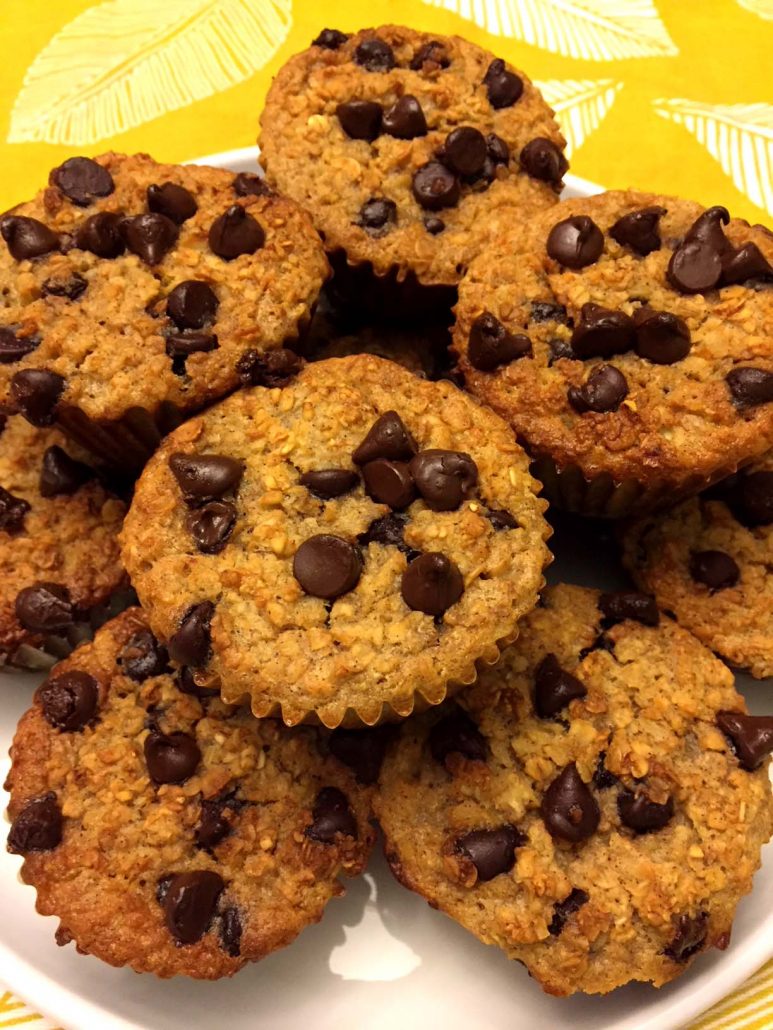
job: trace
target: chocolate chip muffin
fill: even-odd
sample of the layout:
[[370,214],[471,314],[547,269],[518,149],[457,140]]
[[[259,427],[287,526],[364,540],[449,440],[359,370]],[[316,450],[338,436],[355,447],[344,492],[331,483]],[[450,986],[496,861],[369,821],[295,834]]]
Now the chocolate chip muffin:
[[319,34],[309,49],[291,58],[274,79],[261,120],[261,159],[269,180],[310,212],[330,254],[339,292],[390,317],[417,317],[451,305],[456,284],[485,239],[555,203],[568,165],[563,153],[565,143],[549,107],[529,78],[489,52],[459,37],[442,37],[392,25],[348,35],[328,29]]
[[180,974],[208,980],[232,975],[244,965],[290,943],[304,927],[319,920],[329,899],[343,893],[339,875],[355,876],[363,870],[375,838],[369,822],[368,792],[311,727],[290,730],[273,720],[256,721],[247,710],[226,706],[210,691],[198,689],[185,670],[175,674],[139,609],[131,609],[103,627],[93,641],[54,669],[20,723],[11,749],[9,851],[25,856],[21,876],[37,890],[37,911],[60,918],[56,939],[112,964],[167,977]]
[[698,497],[687,500],[662,515],[638,519],[626,527],[622,537],[624,563],[638,584],[655,595],[660,606],[673,612],[680,623],[734,666],[742,667],[758,678],[773,676],[773,583],[769,574],[773,549],[773,452]]
[[280,714],[288,725],[312,718],[328,726],[367,724],[411,714],[415,707],[435,703],[476,677],[476,664],[496,661],[500,645],[515,638],[519,618],[535,604],[549,556],[544,542],[549,532],[524,456],[505,423],[447,382],[428,382],[381,358],[365,355],[311,363],[286,386],[241,391],[169,435],[140,478],[122,536],[123,557],[154,632],[168,644],[172,660],[190,668],[197,682],[218,687],[227,702],[248,698],[257,717]]
[[185,414],[231,391],[241,383],[239,363],[244,355],[261,355],[280,348],[306,322],[329,268],[309,218],[290,201],[277,196],[259,177],[205,167],[161,165],[144,155],[107,154],[95,159],[73,157],[51,172],[49,184],[35,199],[0,218],[0,273],[6,285],[0,303],[0,406],[20,412],[36,426],[58,425],[87,448],[120,468],[140,468],[164,432]]
[[387,858],[397,878],[481,938],[523,964],[549,994],[605,993],[633,979],[661,986],[685,970],[694,956],[710,947],[727,948],[736,903],[748,890],[773,824],[767,754],[773,747],[773,718],[748,716],[728,669],[688,633],[658,611],[651,596],[632,593],[602,595],[580,587],[559,586],[546,591],[542,605],[524,619],[518,642],[506,650],[500,663],[454,701],[406,723],[384,762],[374,805],[384,833]]
[[704,208],[686,200],[627,191],[571,200],[508,232],[474,262],[460,288],[454,344],[469,389],[508,420],[536,460],[534,470],[552,501],[577,512],[607,516],[639,513],[695,493],[761,455],[773,440],[773,235],[734,219],[721,207]]
[[90,625],[114,592],[124,585],[125,577],[117,541],[126,505],[106,489],[87,460],[87,456],[55,430],[37,430],[17,416],[3,421],[0,443],[0,661],[23,666],[52,665],[52,655],[62,657],[89,634]]

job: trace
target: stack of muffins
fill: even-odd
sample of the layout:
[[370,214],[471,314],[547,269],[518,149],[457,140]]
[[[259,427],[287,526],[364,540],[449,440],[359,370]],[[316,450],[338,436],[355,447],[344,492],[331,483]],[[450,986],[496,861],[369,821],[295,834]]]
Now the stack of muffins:
[[[21,856],[41,913],[59,917],[58,942],[139,971],[217,979],[289,943],[368,862],[378,820],[394,876],[477,935],[523,963],[548,993],[605,993],[633,979],[663,985],[708,947],[727,948],[736,904],[749,889],[773,823],[767,756],[773,748],[773,716],[750,716],[721,657],[761,678],[773,673],[773,234],[687,200],[628,191],[560,202],[567,165],[554,115],[526,75],[469,42],[390,26],[349,36],[328,28],[279,72],[265,104],[260,141],[265,175],[156,164],[146,155],[67,159],[36,198],[1,218],[0,404],[8,416],[0,442],[0,560],[4,566],[0,643],[9,666],[55,664],[21,721],[12,748],[8,848]],[[583,518],[612,518],[635,587],[613,593],[543,581],[550,560],[547,503]],[[593,526],[604,567],[613,559],[598,521]],[[141,602],[114,614],[128,583]]]

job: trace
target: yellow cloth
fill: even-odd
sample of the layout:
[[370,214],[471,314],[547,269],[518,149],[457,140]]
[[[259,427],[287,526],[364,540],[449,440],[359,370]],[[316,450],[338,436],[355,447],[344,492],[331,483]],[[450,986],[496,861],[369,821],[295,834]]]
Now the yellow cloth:
[[[363,10],[369,24],[404,23],[435,32],[462,33],[523,69],[540,84],[558,113],[570,143],[573,172],[609,187],[636,186],[691,196],[707,204],[722,204],[749,221],[773,221],[773,106],[770,94],[770,56],[773,52],[773,0],[475,0],[343,0],[326,6],[311,0],[3,0],[0,27],[0,212],[32,195],[46,179],[48,171],[72,153],[95,154],[108,149],[149,152],[159,160],[174,162],[254,143],[258,113],[270,79],[289,54],[305,47],[325,24],[349,31],[362,27]],[[695,1026],[702,1030],[763,1028],[773,1023],[773,962]],[[0,995],[0,1028],[42,1021],[13,998]]]

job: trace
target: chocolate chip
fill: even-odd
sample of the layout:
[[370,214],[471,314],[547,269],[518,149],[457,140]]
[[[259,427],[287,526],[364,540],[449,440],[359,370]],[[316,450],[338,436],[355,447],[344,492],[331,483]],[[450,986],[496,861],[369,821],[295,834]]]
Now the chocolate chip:
[[67,588],[59,584],[48,582],[38,582],[32,586],[22,589],[17,596],[15,602],[15,613],[18,620],[25,629],[37,633],[52,633],[63,630],[71,626],[74,620],[74,608]]
[[496,109],[509,107],[516,103],[523,93],[523,82],[519,77],[505,68],[505,62],[501,59],[495,59],[490,64],[484,77],[483,82],[486,87],[490,104]]
[[581,414],[591,411],[598,413],[605,413],[617,411],[629,392],[627,380],[622,372],[612,365],[603,364],[594,368],[583,385],[579,387],[569,386],[567,393],[568,401],[576,411]]
[[198,205],[195,199],[187,188],[171,182],[167,182],[161,185],[154,184],[149,186],[146,193],[148,207],[151,212],[164,215],[179,226],[195,215],[198,209]]
[[464,592],[464,581],[461,573],[455,562],[439,552],[427,552],[414,559],[403,572],[401,586],[401,594],[406,604],[413,610],[437,617],[441,616],[460,599]]
[[410,470],[418,490],[428,507],[435,511],[445,511],[456,510],[473,491],[478,481],[478,469],[470,455],[463,452],[439,449],[427,449],[419,452],[410,462]]
[[667,365],[672,364],[686,357],[691,348],[691,336],[687,324],[679,317],[667,312],[657,312],[645,307],[639,309],[634,315],[635,331],[634,349],[639,356],[657,364]]
[[382,458],[368,463],[364,466],[362,472],[366,492],[374,501],[387,505],[394,510],[399,511],[409,506],[416,497],[416,489],[411,472],[407,463],[389,461]]
[[37,695],[45,718],[50,725],[64,732],[73,732],[82,730],[96,715],[99,697],[98,683],[94,677],[82,671],[73,670],[48,681],[41,686]]
[[0,364],[11,364],[20,360],[39,346],[40,339],[37,335],[23,337],[19,336],[10,327],[0,327]]
[[494,315],[486,311],[473,321],[469,335],[468,358],[473,367],[481,371],[490,372],[521,357],[532,355],[531,342],[527,336],[521,333],[511,334]]
[[739,486],[739,502],[745,524],[752,526],[770,525],[773,521],[773,471],[762,470],[742,476]]
[[13,258],[19,261],[38,257],[59,249],[60,245],[59,237],[43,223],[36,219],[30,217],[9,215],[0,219],[0,233],[5,241]]
[[551,139],[539,137],[530,141],[521,151],[519,158],[520,163],[529,176],[547,182],[556,187],[560,187],[563,177],[570,166],[562,151]]
[[589,901],[589,894],[581,888],[574,888],[566,898],[554,904],[552,919],[548,927],[548,932],[553,936],[559,936],[563,930],[567,920]]
[[421,105],[416,97],[407,93],[399,99],[384,113],[383,122],[383,131],[391,136],[402,139],[411,139],[427,135],[427,123]]
[[753,716],[738,712],[720,711],[717,715],[717,724],[722,732],[727,736],[742,767],[748,771],[753,771],[761,765],[764,759],[773,749],[773,716]]
[[358,484],[360,480],[358,473],[352,470],[339,468],[331,468],[329,469],[313,470],[301,475],[299,482],[317,497],[327,500],[344,495],[352,491]]
[[85,220],[77,229],[74,238],[76,247],[82,250],[90,252],[101,258],[112,259],[124,254],[125,244],[121,229],[122,216],[108,212],[100,212]]
[[390,410],[379,417],[373,424],[365,437],[353,453],[352,457],[355,464],[362,465],[380,458],[396,461],[409,461],[417,451],[415,442],[396,411]]
[[497,828],[473,830],[456,840],[455,850],[469,859],[476,868],[478,882],[485,882],[511,870],[515,863],[515,850],[526,842],[525,834],[509,823]]
[[619,591],[600,594],[598,602],[599,608],[604,617],[605,623],[608,626],[630,619],[648,626],[657,626],[659,622],[659,615],[654,596],[636,591]]
[[489,158],[493,164],[508,164],[510,154],[508,145],[503,139],[494,133],[490,133],[486,137],[487,153]]
[[177,683],[178,687],[182,693],[195,697],[201,701],[220,696],[219,688],[213,687],[200,686],[196,681],[190,668],[184,666],[179,669],[177,676]]
[[592,780],[595,787],[599,790],[607,789],[615,785],[618,781],[617,777],[608,770],[605,765],[606,753],[602,751],[598,757],[595,771]]
[[13,821],[7,839],[7,848],[9,852],[22,855],[33,852],[50,851],[57,847],[62,839],[62,813],[53,792],[28,802]]
[[201,805],[201,813],[200,820],[195,832],[195,839],[198,846],[209,850],[213,848],[229,835],[231,831],[230,823],[224,818],[222,801],[203,799]]
[[362,205],[358,224],[372,235],[378,238],[386,234],[397,221],[397,207],[393,201],[380,198],[371,198]]
[[265,232],[259,223],[243,206],[235,204],[213,222],[208,235],[209,248],[218,256],[229,261],[246,254],[252,254],[263,247],[265,242]]
[[480,131],[471,127],[464,126],[453,130],[447,137],[442,149],[442,162],[454,172],[463,177],[472,178],[480,175],[483,170],[488,154],[486,139]]
[[201,752],[195,740],[184,732],[177,731],[167,735],[153,729],[147,736],[144,743],[144,755],[149,775],[155,784],[183,783],[194,773],[201,760]]
[[168,671],[168,654],[166,648],[161,645],[153,633],[148,629],[141,629],[130,637],[121,650],[118,661],[121,666],[123,674],[136,682],[143,682],[148,678],[161,675]]
[[317,534],[304,541],[297,550],[293,562],[293,574],[306,594],[327,600],[333,600],[349,592],[356,587],[362,573],[362,558],[358,548],[342,538],[331,534]]
[[55,186],[76,205],[84,207],[92,203],[95,198],[108,196],[114,192],[114,183],[110,172],[92,159],[77,156],[67,160],[50,173],[50,183]]
[[432,235],[437,235],[443,231],[446,227],[445,222],[441,219],[434,216],[424,218],[424,225],[426,230]]
[[303,364],[302,359],[289,348],[280,348],[262,354],[252,349],[245,351],[237,363],[236,372],[244,385],[261,386],[269,388],[283,387],[298,374]]
[[707,244],[722,257],[731,255],[733,249],[732,245],[725,235],[722,226],[728,224],[730,220],[729,212],[725,207],[716,205],[706,210],[696,219],[685,235],[685,241],[696,241]]
[[545,792],[541,806],[541,814],[547,828],[552,837],[574,843],[578,843],[590,837],[597,829],[600,819],[600,811],[597,802],[577,771],[576,764],[572,762],[554,779]]
[[148,265],[158,265],[175,245],[178,239],[179,231],[177,225],[164,214],[146,213],[137,216],[125,218],[120,222],[120,230],[128,249]]
[[357,46],[354,56],[355,62],[370,72],[386,72],[395,67],[396,63],[392,48],[385,42],[377,38],[372,38],[362,42]]
[[[422,45],[412,59],[409,66],[412,71],[420,71],[440,69],[447,69],[451,63],[443,44],[437,41],[431,41]],[[429,68],[425,69],[426,64]]]
[[773,373],[756,367],[747,366],[733,369],[725,376],[734,404],[741,410],[773,401]]
[[173,937],[181,944],[194,944],[207,932],[214,916],[218,901],[225,887],[224,881],[217,873],[202,870],[176,874],[171,877],[163,901],[166,924]]
[[738,583],[740,576],[740,570],[734,559],[723,551],[715,550],[706,550],[691,553],[689,561],[689,568],[692,579],[708,587],[712,592],[732,587]]
[[195,455],[178,453],[171,455],[168,464],[186,500],[200,501],[206,499],[218,498],[229,491],[238,489],[243,475],[244,468],[241,461],[222,455],[209,454]]
[[706,939],[708,928],[708,915],[705,911],[701,911],[695,916],[682,915],[677,918],[674,937],[670,944],[664,949],[664,953],[675,962],[683,963],[703,948]]
[[224,951],[232,957],[240,957],[242,926],[241,920],[238,910],[234,907],[229,907],[220,912],[220,929],[219,933],[220,941]]
[[211,622],[215,606],[211,601],[204,601],[188,608],[182,617],[179,628],[170,638],[168,648],[170,658],[180,664],[198,667],[206,663],[211,652]]
[[406,520],[406,516],[390,513],[373,521],[365,532],[359,535],[358,541],[363,547],[372,542],[395,546],[401,549],[405,547],[403,537]]
[[413,196],[421,207],[433,211],[457,205],[460,195],[459,182],[450,170],[443,165],[436,161],[431,161],[419,168],[413,176],[412,185]]
[[597,357],[605,358],[628,351],[634,344],[634,326],[633,319],[622,311],[614,311],[593,303],[584,303],[581,309],[580,320],[572,332],[571,344],[574,355],[582,359]]
[[89,282],[77,273],[72,273],[62,278],[50,278],[44,281],[41,287],[41,293],[42,297],[53,296],[65,298],[71,301],[77,300],[87,288]]
[[57,444],[47,449],[44,453],[39,481],[39,489],[42,496],[48,498],[61,495],[71,495],[95,476],[94,470],[86,464],[72,458]]
[[380,104],[376,102],[361,100],[354,100],[337,105],[336,114],[345,133],[351,138],[372,141],[379,136],[381,129],[383,110]]
[[254,196],[264,196],[271,197],[275,195],[275,191],[271,188],[265,179],[261,176],[253,173],[241,172],[236,175],[232,183],[232,187],[236,195],[241,197]]
[[65,379],[58,374],[45,369],[24,369],[15,373],[11,380],[11,395],[19,412],[33,425],[40,428],[52,425],[55,419],[57,405],[65,386]]
[[603,252],[604,238],[602,232],[590,217],[580,215],[567,218],[554,225],[549,233],[546,246],[548,255],[556,261],[566,267],[577,270],[596,262]]
[[766,281],[773,279],[773,268],[756,245],[752,243],[747,243],[736,251],[727,259],[723,262],[722,285],[730,285],[745,282],[749,280]]
[[177,284],[168,295],[166,310],[167,314],[180,329],[199,329],[215,319],[219,303],[217,296],[207,283],[197,280],[186,280]]
[[494,530],[500,531],[519,528],[519,524],[512,514],[504,510],[490,509],[486,515]]
[[211,501],[189,513],[186,520],[186,525],[199,551],[206,554],[216,554],[222,550],[231,536],[237,517],[236,507],[230,502],[226,501]]
[[438,721],[431,729],[428,739],[430,751],[435,761],[445,766],[450,754],[458,754],[469,761],[485,762],[489,754],[489,748],[486,739],[468,714],[460,706],[455,706],[453,710]]
[[674,801],[670,795],[665,803],[658,803],[651,800],[647,794],[640,790],[632,791],[625,790],[618,795],[617,804],[619,815],[623,824],[638,834],[645,834],[662,829],[671,819],[674,813]]
[[176,333],[167,333],[166,338],[166,352],[173,360],[173,374],[181,375],[185,374],[185,359],[195,353],[207,353],[218,349],[218,339],[216,334],[210,332],[193,330],[186,330]]
[[586,696],[587,690],[581,681],[561,667],[555,654],[550,652],[541,661],[535,671],[535,692],[534,705],[538,716],[543,719],[551,718],[568,705],[573,699]]
[[666,209],[658,206],[651,206],[627,213],[618,219],[609,230],[609,234],[615,241],[624,246],[628,246],[636,253],[642,257],[661,248],[661,238],[659,232],[659,219],[666,214]]
[[357,821],[350,807],[346,795],[340,790],[334,787],[325,787],[320,790],[316,797],[312,811],[313,822],[305,829],[306,836],[321,843],[334,844],[338,835],[356,839],[358,835]]
[[542,302],[536,301],[531,303],[531,311],[530,320],[534,322],[541,323],[548,321],[554,321],[563,325],[569,325],[570,321],[566,307],[560,304],[549,302]]
[[350,37],[346,34],[335,29],[323,29],[321,33],[312,41],[312,45],[331,50],[338,50]]
[[22,498],[16,497],[0,486],[0,530],[12,535],[20,532],[23,528],[25,515],[30,509],[30,504]]
[[340,728],[333,731],[328,742],[330,752],[341,762],[354,771],[357,781],[364,785],[371,785],[377,781],[387,744],[395,732],[393,727],[386,725],[364,730],[352,730]]
[[683,293],[692,293],[705,292],[715,287],[719,283],[722,267],[720,255],[711,245],[700,240],[685,240],[673,253],[667,269],[667,279],[674,288]]

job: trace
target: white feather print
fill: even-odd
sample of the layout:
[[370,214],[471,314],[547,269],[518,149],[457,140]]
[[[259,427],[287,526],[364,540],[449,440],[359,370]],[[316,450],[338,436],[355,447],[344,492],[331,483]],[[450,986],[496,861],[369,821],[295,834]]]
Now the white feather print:
[[678,51],[651,0],[422,0],[426,3],[451,11],[496,35],[507,38],[513,37],[546,50],[569,57],[600,61],[642,57],[677,55]]
[[737,0],[739,6],[764,19],[769,20],[773,20],[773,0]]
[[547,80],[534,83],[555,111],[563,133],[567,141],[566,153],[569,157],[598,126],[609,111],[622,84],[610,79],[600,80]]
[[89,8],[63,27],[37,55],[27,72],[11,114],[8,143],[43,142],[81,146],[95,143],[242,82],[268,61],[286,37],[292,23],[292,0],[107,0]]
[[724,105],[713,105],[681,99],[654,100],[657,114],[686,128],[720,164],[737,188],[755,204],[773,214],[773,106],[763,103]]

